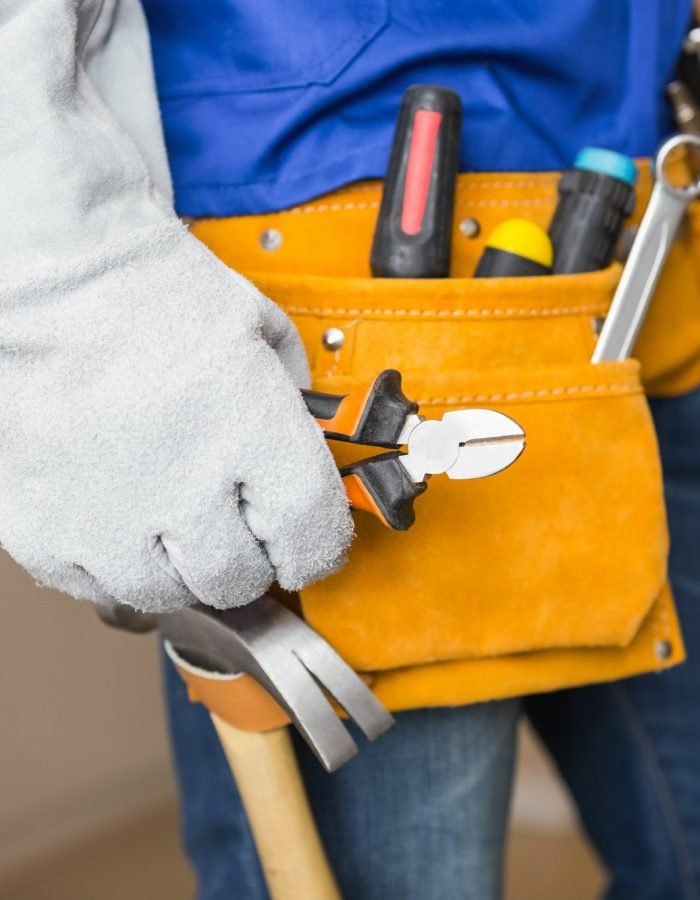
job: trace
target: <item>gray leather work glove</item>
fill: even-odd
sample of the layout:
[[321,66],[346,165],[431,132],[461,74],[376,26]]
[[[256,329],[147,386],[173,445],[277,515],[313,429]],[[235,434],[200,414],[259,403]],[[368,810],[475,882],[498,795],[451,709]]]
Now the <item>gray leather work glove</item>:
[[262,593],[274,578],[291,590],[331,572],[341,565],[353,529],[342,484],[320,430],[306,410],[297,387],[308,384],[307,363],[298,336],[287,317],[243,278],[230,271],[187,232],[172,212],[144,20],[137,0],[4,0],[0,5],[0,510],[0,542],[41,583],[96,602],[116,600],[146,611],[166,611],[198,600],[221,608],[246,603]]

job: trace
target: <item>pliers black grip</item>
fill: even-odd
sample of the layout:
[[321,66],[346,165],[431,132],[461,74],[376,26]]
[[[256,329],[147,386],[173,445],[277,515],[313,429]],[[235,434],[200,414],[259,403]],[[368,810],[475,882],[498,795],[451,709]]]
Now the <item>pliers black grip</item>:
[[[442,420],[425,420],[418,413],[418,405],[406,397],[401,388],[401,373],[390,369],[382,372],[366,387],[344,396],[310,391],[302,391],[306,405],[322,427],[328,439],[391,450],[385,453],[356,462],[340,470],[353,509],[370,512],[391,529],[406,530],[415,522],[414,500],[426,490],[429,475],[443,472],[454,478],[473,478],[493,474],[511,464],[524,448],[524,433],[518,425],[502,413],[481,409],[457,410],[447,413]],[[397,449],[408,444],[408,453]]]
[[[366,387],[344,396],[311,391],[301,391],[308,408],[324,430],[325,436],[329,439],[363,445],[390,448],[399,447],[408,416],[417,415],[418,405],[405,396],[401,387],[401,375],[398,371],[390,369],[382,372]],[[391,529],[406,530],[415,522],[414,499],[426,490],[426,482],[413,482],[399,462],[400,451],[394,450],[343,467],[340,472],[353,509],[372,513]]]

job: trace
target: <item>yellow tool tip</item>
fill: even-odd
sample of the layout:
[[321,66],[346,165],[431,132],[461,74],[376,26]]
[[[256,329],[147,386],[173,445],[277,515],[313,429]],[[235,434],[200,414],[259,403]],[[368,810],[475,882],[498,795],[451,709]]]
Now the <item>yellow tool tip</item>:
[[543,266],[550,268],[553,263],[553,250],[552,243],[547,233],[543,228],[531,221],[520,218],[513,218],[502,223],[493,230],[486,243],[487,247],[511,253],[531,260]]

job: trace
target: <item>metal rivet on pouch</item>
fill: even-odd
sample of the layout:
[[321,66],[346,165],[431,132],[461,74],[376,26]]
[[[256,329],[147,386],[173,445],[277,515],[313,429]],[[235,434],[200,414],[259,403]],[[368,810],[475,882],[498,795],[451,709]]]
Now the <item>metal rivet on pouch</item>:
[[345,335],[342,330],[336,327],[330,327],[322,334],[322,343],[325,349],[332,351],[338,351],[343,347],[345,340]]
[[668,641],[664,640],[658,640],[655,645],[655,652],[657,657],[661,660],[667,660],[671,657],[673,650],[672,644]]
[[277,251],[281,247],[283,239],[280,231],[274,228],[270,228],[263,232],[260,237],[260,244],[263,249],[269,252]]
[[459,224],[459,230],[463,236],[472,239],[478,237],[481,231],[480,223],[475,218],[464,218]]

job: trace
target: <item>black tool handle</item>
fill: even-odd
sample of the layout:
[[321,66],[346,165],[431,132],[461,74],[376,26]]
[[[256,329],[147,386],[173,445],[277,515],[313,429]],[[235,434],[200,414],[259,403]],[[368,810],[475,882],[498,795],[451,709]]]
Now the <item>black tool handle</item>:
[[553,273],[558,274],[567,274],[601,270],[610,264],[626,218],[632,213],[635,202],[635,193],[633,187],[615,178],[587,170],[573,168],[565,171],[560,180],[558,189],[560,197],[548,231],[554,247],[554,260]]
[[339,395],[303,390],[302,395],[309,410],[323,428],[327,438],[347,442],[382,447],[397,447],[408,416],[417,413],[418,405],[406,397],[401,388],[401,375],[397,370],[387,369],[380,373],[370,384],[347,395]]
[[456,93],[446,88],[429,85],[414,85],[405,92],[400,109],[374,237],[370,260],[372,274],[376,277],[408,278],[447,277],[449,273],[455,185],[458,168],[461,124],[461,101]]
[[415,513],[413,507],[414,500],[426,490],[427,486],[425,482],[416,483],[408,475],[400,461],[401,453],[397,451],[391,451],[355,463],[339,470],[353,510],[363,510],[376,516],[385,525],[394,530],[407,530],[415,523]]

